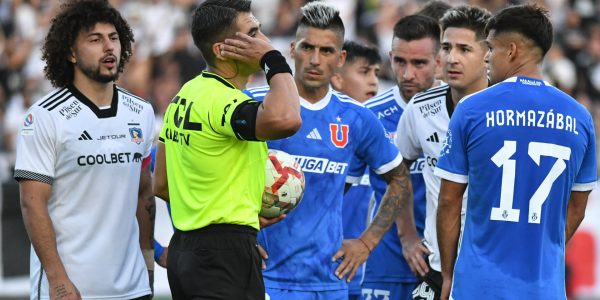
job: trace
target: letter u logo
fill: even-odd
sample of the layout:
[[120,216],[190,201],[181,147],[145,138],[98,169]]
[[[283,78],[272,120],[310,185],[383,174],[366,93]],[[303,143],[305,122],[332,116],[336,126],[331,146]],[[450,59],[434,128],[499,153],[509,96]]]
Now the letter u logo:
[[[330,124],[330,127],[329,125],[331,136],[331,140],[334,145],[339,148],[343,148],[347,145],[348,141],[349,125]],[[341,137],[339,130],[341,126]]]

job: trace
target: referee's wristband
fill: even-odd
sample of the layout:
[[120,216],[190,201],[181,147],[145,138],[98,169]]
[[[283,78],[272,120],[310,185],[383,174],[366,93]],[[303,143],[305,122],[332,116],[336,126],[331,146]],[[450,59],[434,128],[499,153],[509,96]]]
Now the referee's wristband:
[[263,55],[260,61],[260,67],[264,70],[266,77],[268,83],[270,83],[271,78],[275,75],[281,73],[287,73],[292,74],[292,71],[282,54],[276,50],[272,50]]

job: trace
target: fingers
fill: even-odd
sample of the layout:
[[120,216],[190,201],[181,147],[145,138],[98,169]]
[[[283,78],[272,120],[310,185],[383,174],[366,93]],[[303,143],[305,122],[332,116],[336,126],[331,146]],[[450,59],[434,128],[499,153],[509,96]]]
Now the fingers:
[[411,250],[407,258],[407,261],[412,271],[417,274],[421,276],[425,276],[429,271],[425,256],[430,254],[429,250],[421,244],[418,244]]
[[258,245],[258,249],[260,256],[264,259],[268,259],[268,254],[261,245]]
[[246,57],[238,53],[239,52],[238,48],[233,46],[222,44],[221,43],[220,50],[221,50],[220,54],[224,57],[237,60],[244,60]]
[[259,223],[261,228],[264,228],[272,225],[279,222],[285,218],[286,216],[286,214],[285,214],[280,215],[280,216],[272,218],[266,218],[262,216],[259,215]]

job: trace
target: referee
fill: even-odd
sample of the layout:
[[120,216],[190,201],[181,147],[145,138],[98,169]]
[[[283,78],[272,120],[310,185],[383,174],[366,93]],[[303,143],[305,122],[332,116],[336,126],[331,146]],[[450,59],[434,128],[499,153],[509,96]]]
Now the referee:
[[[256,243],[267,152],[265,140],[285,138],[294,134],[301,126],[299,96],[290,69],[282,55],[272,47],[260,29],[260,24],[250,11],[251,2],[240,0],[206,0],[194,11],[192,23],[192,35],[195,44],[203,54],[208,66],[207,70],[185,84],[167,108],[159,141],[154,189],[157,196],[170,201],[173,221],[176,229],[169,246],[167,269],[173,299],[264,299],[265,295],[261,266],[261,260]],[[254,101],[241,92],[251,74],[258,72],[262,68],[271,87],[263,102]]]

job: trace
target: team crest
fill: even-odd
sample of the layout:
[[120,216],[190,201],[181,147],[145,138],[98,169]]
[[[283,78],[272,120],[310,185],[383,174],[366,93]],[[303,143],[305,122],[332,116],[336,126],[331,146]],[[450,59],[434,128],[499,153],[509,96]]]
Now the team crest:
[[29,127],[34,124],[33,117],[33,116],[30,112],[26,117],[23,124],[25,127]]
[[348,140],[349,126],[347,125],[330,123],[329,125],[331,136],[331,140],[334,145],[338,148],[343,148],[348,144]]
[[139,144],[143,142],[144,141],[142,132],[141,128],[133,127],[128,129],[131,137],[131,141],[136,143]]

